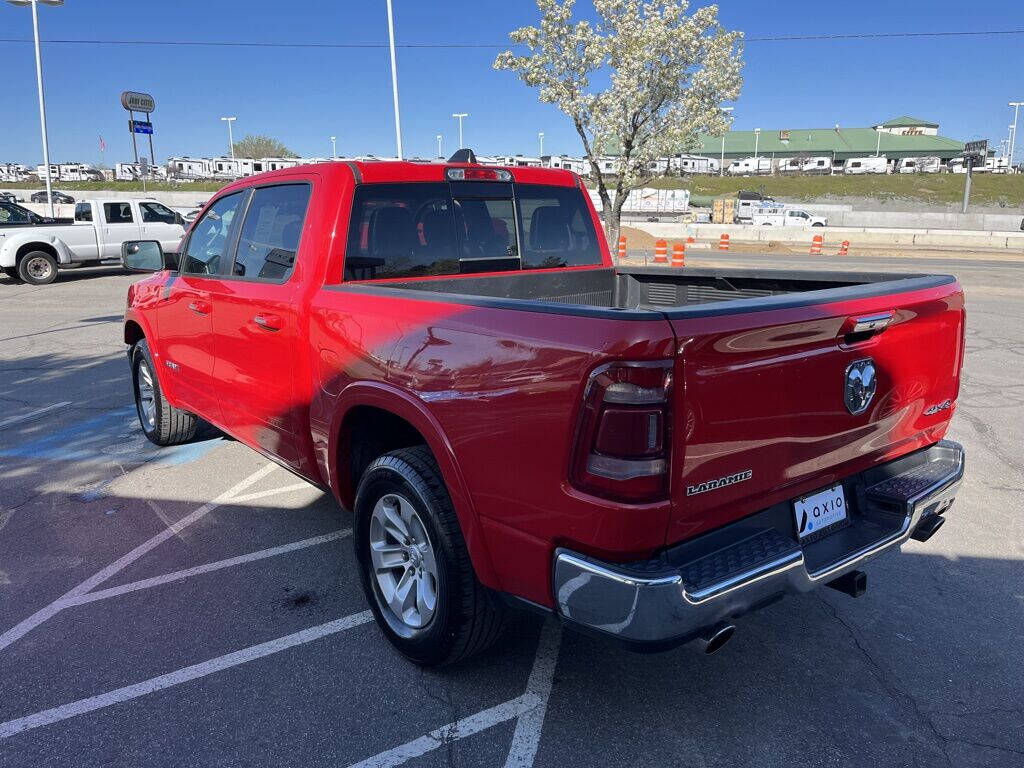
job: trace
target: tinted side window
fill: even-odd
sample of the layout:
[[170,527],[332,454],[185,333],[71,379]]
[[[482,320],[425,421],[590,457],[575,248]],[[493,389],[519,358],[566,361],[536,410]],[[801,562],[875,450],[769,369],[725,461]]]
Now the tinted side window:
[[91,204],[87,203],[78,203],[75,208],[74,219],[75,221],[88,222],[92,222],[93,220]]
[[142,219],[144,223],[160,223],[173,224],[177,222],[173,211],[163,205],[158,203],[145,202],[140,204]]
[[522,234],[522,269],[530,269],[601,264],[601,254],[591,216],[585,205],[581,190],[569,187],[540,186],[521,184],[516,187]]
[[454,274],[459,272],[459,258],[449,186],[445,183],[364,184],[356,190],[346,252],[344,279],[351,280],[429,275]]
[[104,218],[108,224],[112,224],[133,223],[133,217],[130,203],[125,202],[118,203],[104,203]]
[[294,265],[311,190],[307,183],[264,187],[255,189],[241,231],[231,274],[252,279],[285,280],[291,273]]
[[241,191],[226,196],[216,201],[193,227],[181,264],[181,272],[189,274],[210,275],[227,274],[231,259],[228,250],[233,239],[238,210],[244,199],[246,191]]

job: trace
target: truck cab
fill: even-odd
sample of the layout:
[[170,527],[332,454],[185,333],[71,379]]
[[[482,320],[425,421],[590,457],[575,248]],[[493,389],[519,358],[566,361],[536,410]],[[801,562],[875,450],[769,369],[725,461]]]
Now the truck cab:
[[120,262],[122,243],[130,240],[149,239],[157,241],[165,251],[175,252],[185,231],[184,220],[180,215],[155,199],[86,199],[75,204],[73,223],[25,228],[0,240],[0,266],[9,277],[35,285],[53,282],[59,269]]

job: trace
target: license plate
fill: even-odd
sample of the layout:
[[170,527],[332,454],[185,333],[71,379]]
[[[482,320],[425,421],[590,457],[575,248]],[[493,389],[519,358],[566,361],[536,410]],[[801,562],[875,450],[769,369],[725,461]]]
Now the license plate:
[[832,527],[846,520],[847,516],[846,501],[842,485],[838,484],[793,502],[796,526],[799,538],[802,540],[811,535]]

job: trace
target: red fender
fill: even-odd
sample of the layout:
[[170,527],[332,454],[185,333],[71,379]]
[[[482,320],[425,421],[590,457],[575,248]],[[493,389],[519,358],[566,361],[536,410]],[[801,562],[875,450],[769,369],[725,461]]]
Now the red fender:
[[403,419],[419,431],[436,459],[458,519],[476,575],[483,584],[494,589],[501,588],[493,567],[478,517],[451,445],[441,426],[420,400],[408,392],[384,383],[363,381],[350,384],[335,398],[329,435],[328,468],[331,489],[345,507],[351,508],[354,490],[348,486],[347,467],[338,467],[338,443],[344,418],[354,407],[367,406],[379,408]]

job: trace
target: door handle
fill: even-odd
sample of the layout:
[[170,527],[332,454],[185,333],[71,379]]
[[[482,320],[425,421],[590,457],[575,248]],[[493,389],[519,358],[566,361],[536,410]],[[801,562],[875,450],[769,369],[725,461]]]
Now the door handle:
[[281,330],[283,326],[281,318],[275,315],[270,315],[260,314],[253,317],[253,322],[262,329],[275,332]]
[[840,334],[847,343],[853,343],[857,341],[866,339],[883,332],[892,322],[894,318],[893,310],[867,315],[849,317],[843,324]]
[[200,315],[205,315],[209,314],[211,308],[208,302],[200,300],[194,300],[189,303],[188,308],[193,312]]

